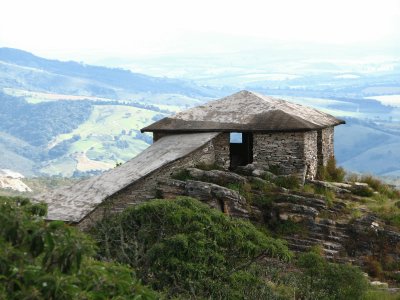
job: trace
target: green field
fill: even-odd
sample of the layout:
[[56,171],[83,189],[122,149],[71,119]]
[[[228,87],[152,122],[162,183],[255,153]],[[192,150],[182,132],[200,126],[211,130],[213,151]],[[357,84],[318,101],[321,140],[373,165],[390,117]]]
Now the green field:
[[56,139],[49,144],[49,150],[60,143],[79,135],[80,139],[71,144],[66,155],[48,163],[41,168],[41,172],[50,175],[58,175],[71,176],[75,169],[79,171],[104,170],[111,168],[118,162],[123,162],[128,160],[135,156],[150,145],[144,141],[136,137],[137,130],[153,122],[152,118],[158,114],[158,112],[127,106],[115,105],[95,105],[92,113],[88,120],[70,133],[57,136]]

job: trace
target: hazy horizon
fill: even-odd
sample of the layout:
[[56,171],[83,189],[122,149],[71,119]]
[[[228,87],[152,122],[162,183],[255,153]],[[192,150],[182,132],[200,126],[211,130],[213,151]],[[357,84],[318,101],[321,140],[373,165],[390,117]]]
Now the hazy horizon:
[[[41,0],[33,2],[20,0],[2,2],[4,14],[0,20],[0,46],[23,49],[45,58],[81,61],[85,63],[127,68],[149,74],[181,77],[178,69],[199,61],[214,60],[225,67],[248,64],[250,69],[257,60],[266,65],[272,61],[282,62],[303,59],[346,61],[355,60],[381,61],[399,58],[400,48],[400,0],[378,1],[346,1],[324,2],[312,0],[299,2],[289,0],[271,3],[255,0],[244,2],[221,1],[215,2],[208,0],[197,3],[175,0],[166,2],[158,1],[135,2],[129,1],[59,1]],[[177,61],[176,69],[168,73],[168,68],[163,67],[158,71],[148,63],[160,61],[164,64],[169,60],[169,67]]]

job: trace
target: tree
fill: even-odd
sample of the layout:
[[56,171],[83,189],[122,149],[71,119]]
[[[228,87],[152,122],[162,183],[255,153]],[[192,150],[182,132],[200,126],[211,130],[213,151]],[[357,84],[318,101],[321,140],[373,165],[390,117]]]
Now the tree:
[[133,270],[126,266],[119,264],[102,262],[93,258],[96,249],[92,240],[84,234],[62,222],[57,221],[48,223],[44,221],[43,217],[46,213],[46,206],[42,204],[31,204],[28,199],[20,198],[0,197],[0,299],[132,299],[156,299],[160,296],[144,286],[135,278]]

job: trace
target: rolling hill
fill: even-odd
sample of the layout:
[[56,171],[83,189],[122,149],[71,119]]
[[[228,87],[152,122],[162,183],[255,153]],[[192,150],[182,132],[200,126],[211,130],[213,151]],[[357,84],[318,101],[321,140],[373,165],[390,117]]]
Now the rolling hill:
[[[201,104],[210,99],[219,97],[231,93],[231,88],[214,89],[200,86],[192,82],[183,80],[153,77],[125,70],[86,65],[79,63],[44,59],[24,51],[8,48],[0,48],[0,169],[11,169],[27,176],[42,175],[80,176],[101,172],[135,156],[151,143],[151,136],[139,133],[139,129],[165,116],[186,108]],[[342,92],[336,97],[326,97],[326,90],[332,95],[334,88],[328,87],[318,96],[314,90],[311,96],[304,96],[309,90],[265,90],[261,87],[253,86],[260,91],[302,104],[309,105],[341,117],[347,118],[347,125],[337,127],[335,145],[338,162],[349,170],[392,176],[400,174],[400,128],[394,120],[398,119],[400,109],[384,105],[376,100],[357,97],[355,91],[350,89],[348,98]]]

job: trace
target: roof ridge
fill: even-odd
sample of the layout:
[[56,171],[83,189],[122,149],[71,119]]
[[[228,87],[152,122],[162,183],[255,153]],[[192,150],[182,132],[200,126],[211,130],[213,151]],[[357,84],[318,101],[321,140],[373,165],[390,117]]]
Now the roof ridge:
[[[308,106],[269,96],[246,90],[242,90],[231,95],[204,104],[179,113],[173,116],[165,118],[142,129],[142,132],[150,131],[175,131],[179,132],[216,131],[220,129],[226,131],[232,131],[240,129],[248,131],[253,129],[256,131],[266,131],[315,130],[345,123],[333,116]],[[273,112],[279,110],[283,113],[275,116]]]

